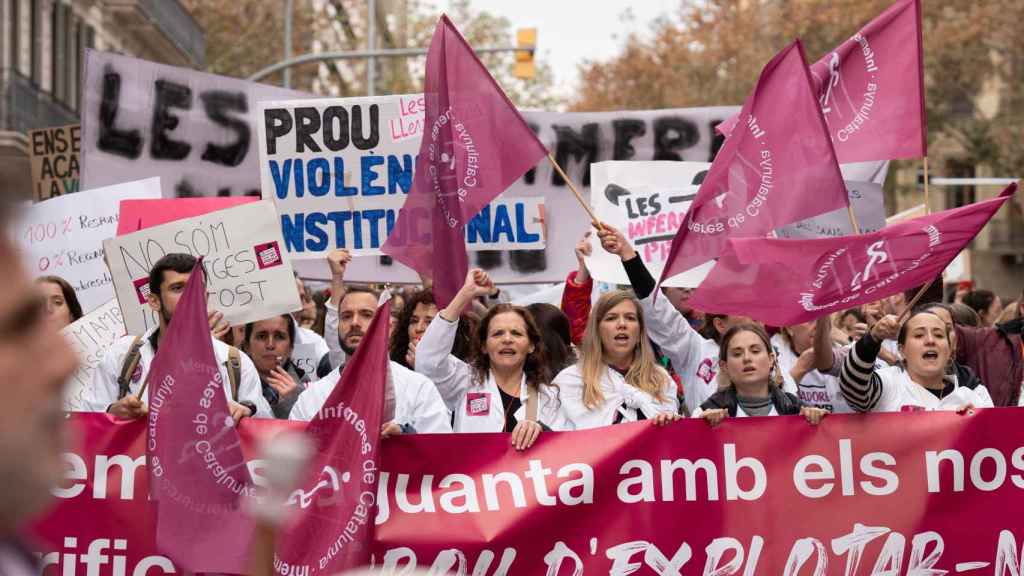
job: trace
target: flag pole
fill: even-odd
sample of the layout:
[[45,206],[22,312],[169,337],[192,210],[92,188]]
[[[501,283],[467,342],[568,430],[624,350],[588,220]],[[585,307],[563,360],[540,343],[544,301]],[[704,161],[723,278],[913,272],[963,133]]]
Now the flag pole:
[[570,179],[557,162],[552,154],[549,152],[547,157],[552,166],[565,182],[576,197],[589,216],[595,228],[601,229],[601,224],[589,205],[583,198]]
[[861,233],[860,229],[851,204],[848,203],[847,208],[848,215],[853,231],[855,235],[860,235]]
[[911,312],[914,307],[934,283],[938,277],[936,277],[923,286],[916,294],[908,304],[905,310],[900,316],[897,324],[902,325],[907,317]]
[[927,216],[931,214],[929,186],[929,170],[928,157],[926,154],[923,158],[924,194],[924,202]]

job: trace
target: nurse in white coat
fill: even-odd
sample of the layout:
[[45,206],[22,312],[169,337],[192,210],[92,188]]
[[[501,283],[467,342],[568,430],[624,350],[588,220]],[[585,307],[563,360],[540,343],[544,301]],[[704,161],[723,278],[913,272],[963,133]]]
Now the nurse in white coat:
[[492,308],[480,321],[474,338],[471,364],[464,362],[451,355],[461,311],[477,297],[493,292],[493,283],[482,270],[474,269],[469,271],[464,285],[447,307],[434,318],[418,343],[415,356],[415,370],[433,381],[449,409],[454,411],[454,432],[512,432],[512,443],[518,451],[530,447],[543,429],[558,430],[570,429],[560,409],[559,392],[550,385],[545,349],[538,329],[529,312],[518,306],[500,304]]
[[581,345],[579,362],[561,371],[553,383],[562,391],[564,408],[575,429],[584,429],[643,419],[650,419],[661,425],[679,418],[675,386],[668,373],[657,363],[644,329],[643,312],[637,299],[627,291],[615,291],[602,295],[591,313]]
[[821,408],[808,406],[796,396],[785,391],[780,387],[782,380],[776,356],[767,333],[760,325],[749,323],[734,326],[726,331],[721,340],[721,350],[719,360],[719,390],[700,405],[692,416],[705,419],[713,427],[728,417],[803,415],[811,424],[818,424],[829,412]]

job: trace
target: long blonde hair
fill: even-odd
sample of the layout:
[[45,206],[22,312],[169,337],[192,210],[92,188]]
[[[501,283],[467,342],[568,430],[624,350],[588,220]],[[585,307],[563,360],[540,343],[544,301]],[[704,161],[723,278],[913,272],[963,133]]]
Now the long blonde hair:
[[625,377],[628,384],[649,394],[660,402],[666,400],[662,389],[668,375],[658,366],[651,344],[646,336],[645,321],[642,309],[638,300],[630,291],[613,291],[602,295],[595,305],[589,318],[581,345],[579,365],[584,385],[583,400],[587,409],[593,409],[601,405],[605,400],[600,383],[608,367],[605,357],[599,329],[601,321],[612,308],[625,301],[634,303],[639,323],[639,335],[637,347],[634,351],[634,359]]

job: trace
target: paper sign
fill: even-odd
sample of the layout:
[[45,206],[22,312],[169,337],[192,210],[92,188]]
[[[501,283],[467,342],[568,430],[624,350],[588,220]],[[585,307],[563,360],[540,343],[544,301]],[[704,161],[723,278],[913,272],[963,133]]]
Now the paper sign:
[[[287,249],[295,259],[323,260],[328,251],[338,248],[348,249],[354,256],[381,255],[380,248],[393,228],[411,187],[423,122],[423,95],[397,95],[384,97],[261,102],[259,108],[260,173],[263,198],[272,198],[278,208]],[[543,196],[498,199],[482,211],[466,226],[468,251],[492,250],[544,250],[546,234],[543,225]],[[408,223],[418,230],[430,230],[429,214],[424,213],[420,220]]]
[[[883,189],[881,185],[870,182],[856,182],[846,181],[847,192],[861,233],[870,233],[884,228],[886,223]],[[849,218],[849,212],[844,208],[801,221],[776,230],[777,236],[781,238],[808,238],[828,236],[842,236],[851,235],[855,233]]]
[[125,199],[156,198],[160,197],[160,183],[158,177],[58,197],[27,207],[22,213],[19,222],[13,229],[21,246],[27,267],[33,276],[56,275],[68,281],[74,289],[84,312],[88,312],[113,298],[114,294],[111,277],[103,260],[103,240],[114,236],[118,223],[120,201]]
[[108,348],[118,339],[126,334],[121,310],[116,300],[112,299],[63,329],[62,334],[68,339],[79,359],[81,365],[68,384],[65,394],[64,406],[67,411],[88,411],[82,399],[92,385],[94,371],[101,361]]
[[79,191],[79,180],[80,126],[76,124],[59,127],[45,128],[28,132],[33,194],[34,200],[39,201]]
[[164,224],[107,240],[104,244],[114,281],[115,290],[124,315],[128,334],[140,334],[158,324],[158,317],[148,304],[149,290],[148,280],[150,269],[164,255],[170,253],[186,253],[202,257],[207,276],[208,305],[210,309],[221,311],[232,326],[302,309],[288,255],[284,252],[277,214],[271,201],[260,201]]
[[127,200],[121,203],[120,212],[121,216],[118,224],[117,235],[122,235],[181,219],[197,216],[243,204],[259,201],[259,198],[250,196],[233,197],[187,198],[136,200]]
[[[660,277],[673,240],[711,164],[701,162],[633,161],[629,162],[603,162],[592,165],[591,203],[599,219],[618,228],[626,237],[643,260],[654,277]],[[629,281],[619,257],[604,251],[596,237],[592,235],[592,256],[587,259],[587,265],[593,278],[602,282],[628,285]],[[697,286],[710,269],[710,265],[703,265],[668,279],[663,285],[691,287]]]

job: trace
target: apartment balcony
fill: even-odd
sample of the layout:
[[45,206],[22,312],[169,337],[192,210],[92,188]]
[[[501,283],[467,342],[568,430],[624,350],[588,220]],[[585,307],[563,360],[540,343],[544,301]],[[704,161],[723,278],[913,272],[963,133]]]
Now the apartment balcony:
[[43,92],[28,79],[16,71],[8,69],[0,86],[0,130],[24,133],[34,129],[78,123],[78,115],[55,100],[48,94]]
[[102,6],[112,17],[116,26],[121,30],[130,31],[139,43],[161,57],[155,60],[179,66],[202,68],[205,63],[205,36],[203,30],[178,0],[102,0]]

